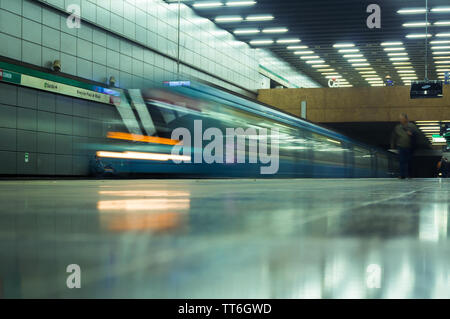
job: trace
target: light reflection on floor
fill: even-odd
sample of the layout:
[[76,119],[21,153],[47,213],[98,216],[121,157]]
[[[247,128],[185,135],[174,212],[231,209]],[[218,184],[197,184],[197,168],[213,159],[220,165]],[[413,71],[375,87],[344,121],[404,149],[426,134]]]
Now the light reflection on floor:
[[[0,189],[0,296],[4,298],[295,298],[450,298],[450,246],[448,242],[448,217],[450,183],[436,179],[403,181],[383,179],[371,180],[305,180],[211,180],[29,181],[1,181]],[[79,264],[82,272],[82,289],[68,289],[66,267],[70,264]]]

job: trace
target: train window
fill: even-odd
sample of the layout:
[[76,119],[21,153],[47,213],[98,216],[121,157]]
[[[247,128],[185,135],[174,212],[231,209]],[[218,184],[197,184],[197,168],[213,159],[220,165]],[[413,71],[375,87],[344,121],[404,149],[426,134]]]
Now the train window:
[[341,142],[326,136],[315,133],[312,133],[312,142],[313,146],[314,160],[323,164],[330,165],[337,165],[344,166],[344,149]]

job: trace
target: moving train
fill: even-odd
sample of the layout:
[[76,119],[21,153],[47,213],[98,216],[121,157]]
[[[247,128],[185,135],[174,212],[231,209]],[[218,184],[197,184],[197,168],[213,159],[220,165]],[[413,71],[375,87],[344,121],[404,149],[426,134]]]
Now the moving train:
[[170,81],[162,86],[145,90],[124,90],[116,104],[121,120],[108,133],[108,142],[89,146],[95,151],[95,158],[92,162],[92,173],[98,176],[153,176],[234,178],[352,178],[393,177],[398,175],[399,162],[396,154],[369,146],[325,128],[271,107],[206,84],[190,81]]

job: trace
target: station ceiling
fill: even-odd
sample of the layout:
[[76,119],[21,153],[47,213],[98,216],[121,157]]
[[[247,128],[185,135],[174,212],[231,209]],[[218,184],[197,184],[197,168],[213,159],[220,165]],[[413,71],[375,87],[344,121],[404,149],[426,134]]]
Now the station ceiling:
[[[248,43],[254,48],[268,48],[281,58],[322,85],[327,87],[330,76],[341,79],[341,86],[349,86],[360,87],[381,85],[388,75],[398,85],[409,84],[411,80],[425,78],[425,33],[426,19],[425,0],[251,0],[186,0],[182,2],[190,6],[201,16],[216,22],[217,25],[234,34],[237,39]],[[428,80],[442,79],[446,70],[450,70],[450,0],[428,0],[428,51]],[[374,11],[367,12],[370,4],[379,4],[381,28],[368,28],[367,19]]]

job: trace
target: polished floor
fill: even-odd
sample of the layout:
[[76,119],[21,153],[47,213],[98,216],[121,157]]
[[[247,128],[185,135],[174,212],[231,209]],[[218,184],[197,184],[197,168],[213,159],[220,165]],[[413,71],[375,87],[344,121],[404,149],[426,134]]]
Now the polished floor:
[[[292,180],[168,180],[0,181],[0,297],[5,298],[450,298],[450,244],[448,238],[448,225],[450,197],[450,181],[435,179],[414,180],[378,179],[319,180],[314,179]],[[81,288],[69,289],[66,282],[69,275],[65,268],[72,264],[80,265]]]

